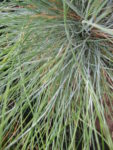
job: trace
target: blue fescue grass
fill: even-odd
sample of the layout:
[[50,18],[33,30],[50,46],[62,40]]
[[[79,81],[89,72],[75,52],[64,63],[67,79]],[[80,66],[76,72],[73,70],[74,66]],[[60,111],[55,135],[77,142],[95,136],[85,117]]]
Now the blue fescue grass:
[[113,123],[113,112],[112,108],[113,100],[113,27],[113,4],[112,0],[61,0],[29,0],[23,1],[12,0],[9,2],[3,1],[0,5],[0,149],[18,149],[27,150],[25,149],[54,150],[74,150],[79,149],[88,150],[91,148],[101,150],[101,149],[106,150],[105,144],[111,150],[113,149],[113,143],[112,139],[113,133],[112,127]]

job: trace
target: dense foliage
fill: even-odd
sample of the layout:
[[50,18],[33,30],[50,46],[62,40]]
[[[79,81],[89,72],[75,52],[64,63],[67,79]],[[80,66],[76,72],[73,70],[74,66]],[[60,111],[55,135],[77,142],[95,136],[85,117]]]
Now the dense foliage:
[[0,3],[0,149],[20,149],[24,150],[28,149],[35,150],[79,150],[77,149],[86,150],[93,149],[97,150],[106,149],[105,145],[112,150],[113,148],[113,90],[113,0],[20,0],[10,0],[9,2],[4,0],[4,1]]

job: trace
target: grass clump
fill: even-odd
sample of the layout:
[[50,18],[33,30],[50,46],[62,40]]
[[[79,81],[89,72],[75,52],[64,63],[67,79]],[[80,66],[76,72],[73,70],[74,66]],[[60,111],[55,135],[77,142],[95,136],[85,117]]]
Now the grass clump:
[[0,149],[20,149],[59,150],[76,150],[81,149],[85,150],[94,149],[103,150],[107,148],[113,150],[113,108],[113,53],[113,0],[38,0],[10,0],[9,2],[5,1],[0,3]]

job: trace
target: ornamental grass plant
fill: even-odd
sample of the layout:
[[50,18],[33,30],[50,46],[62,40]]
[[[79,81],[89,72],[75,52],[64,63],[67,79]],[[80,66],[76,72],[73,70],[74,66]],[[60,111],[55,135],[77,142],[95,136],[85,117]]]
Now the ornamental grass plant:
[[82,150],[113,150],[113,0],[8,0],[10,1],[5,0],[0,3],[0,150]]

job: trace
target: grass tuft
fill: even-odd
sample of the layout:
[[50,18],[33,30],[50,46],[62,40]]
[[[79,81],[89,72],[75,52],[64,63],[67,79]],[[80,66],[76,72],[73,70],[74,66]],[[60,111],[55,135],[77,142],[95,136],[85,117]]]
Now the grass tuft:
[[0,3],[0,149],[10,150],[11,149],[20,149],[24,150],[28,149],[37,150],[77,150],[81,149],[83,150],[96,149],[100,150],[113,149],[113,1],[111,0],[31,0],[13,0],[7,1],[5,0]]

